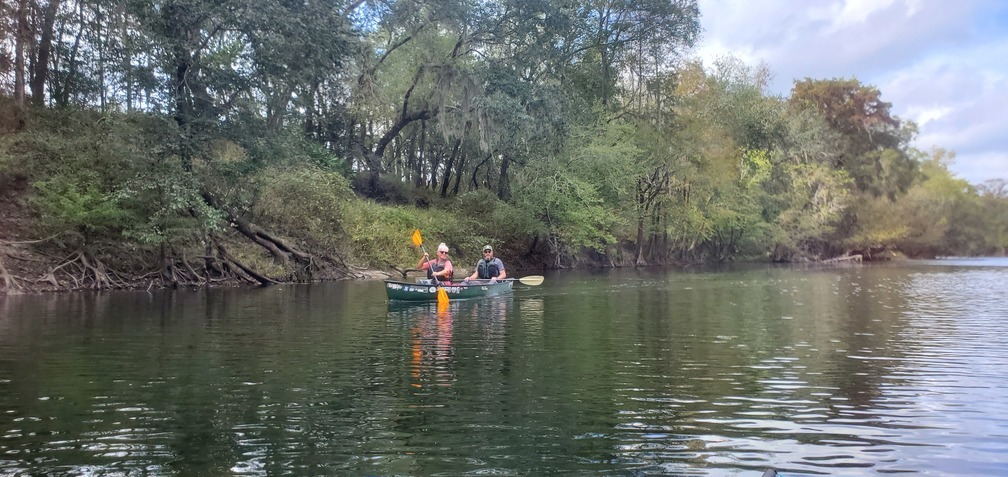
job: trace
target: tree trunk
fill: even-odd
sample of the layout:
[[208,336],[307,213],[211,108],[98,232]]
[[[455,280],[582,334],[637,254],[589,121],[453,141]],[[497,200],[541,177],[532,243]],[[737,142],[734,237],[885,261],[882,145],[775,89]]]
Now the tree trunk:
[[419,156],[417,142],[418,138],[415,133],[410,139],[409,144],[405,153],[405,159],[406,163],[404,168],[413,178],[413,186],[418,189],[426,186],[423,161]]
[[[124,56],[123,64],[124,68],[124,82],[126,97],[126,109],[129,113],[134,110],[134,95],[133,72],[132,62],[133,60],[133,53],[132,48],[126,47],[123,52]],[[125,2],[120,2],[116,9],[116,19],[118,30],[120,36],[119,41],[124,45],[130,44],[125,9]]]
[[500,175],[498,179],[498,193],[497,191],[498,198],[505,201],[510,199],[510,189],[508,173],[509,166],[511,161],[505,153],[502,158],[500,169]]
[[635,266],[641,266],[648,265],[644,257],[645,239],[645,218],[643,214],[638,216],[636,246],[637,250],[635,262]]
[[442,181],[442,185],[440,195],[443,199],[446,197],[450,181],[451,173],[456,159],[460,150],[461,138],[457,138],[453,147],[452,152],[447,161]]
[[[78,31],[75,37],[73,45],[70,50],[69,54],[66,54],[62,60],[66,64],[67,73],[63,75],[65,79],[60,83],[53,83],[50,96],[55,104],[62,107],[69,105],[74,86],[79,80],[77,63],[82,38],[87,30],[84,9],[84,5],[80,4],[77,8],[78,18],[76,22],[78,26]],[[65,33],[66,25],[64,25],[59,33],[60,38],[64,37]]]
[[31,80],[32,98],[32,103],[37,106],[44,106],[45,96],[45,84],[48,78],[49,68],[49,59],[52,49],[52,44],[54,33],[53,29],[57,12],[60,4],[60,0],[50,0],[45,11],[43,28],[41,32],[41,39],[38,48],[34,64],[34,69]]
[[481,167],[489,162],[493,158],[493,153],[491,153],[478,164],[475,165],[470,179],[470,190],[479,190],[479,182],[478,178]]
[[289,104],[294,92],[294,87],[287,85],[282,92],[267,100],[267,126],[270,131],[278,131],[283,128],[284,120]]
[[15,64],[14,68],[15,78],[14,93],[16,105],[20,114],[23,110],[25,101],[25,60],[24,53],[28,39],[29,33],[27,14],[27,0],[19,0],[16,16],[17,28],[15,38]]
[[460,188],[461,180],[465,169],[466,161],[466,156],[464,153],[460,155],[460,159],[455,176],[455,181],[452,190],[452,196],[458,196]]
[[194,60],[196,46],[194,43],[199,36],[199,25],[185,19],[187,14],[181,5],[171,4],[163,9],[162,17],[167,26],[167,33],[171,47],[171,60],[175,70],[171,82],[172,99],[174,106],[174,118],[181,134],[179,146],[179,153],[183,169],[187,172],[191,172],[193,167],[192,161],[195,153],[195,135],[194,126],[198,118],[195,95],[198,85],[198,70]]
[[286,241],[274,236],[256,225],[241,218],[223,206],[213,194],[203,190],[202,195],[207,204],[225,213],[229,221],[234,224],[235,228],[245,236],[268,251],[274,259],[276,264],[283,264],[292,256],[301,263],[308,264],[312,263],[312,256],[297,249],[290,245]]

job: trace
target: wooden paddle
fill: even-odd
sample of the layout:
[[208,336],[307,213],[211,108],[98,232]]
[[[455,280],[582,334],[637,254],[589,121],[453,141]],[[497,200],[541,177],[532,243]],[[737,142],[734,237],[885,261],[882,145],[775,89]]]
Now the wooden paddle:
[[533,276],[528,276],[517,279],[521,284],[532,286],[537,286],[543,283],[544,277],[540,275],[531,275]]
[[[517,281],[525,285],[532,286],[537,286],[542,284],[544,280],[544,277],[540,275],[533,275],[516,279],[512,278],[508,278],[498,281]],[[477,283],[482,284],[487,280],[485,279],[478,279],[475,281],[469,283]]]
[[[436,276],[431,273],[432,276],[438,289],[437,294],[437,301],[439,306],[443,306],[449,304],[449,298],[446,291],[441,285]],[[415,245],[420,247],[424,254],[429,256],[423,246],[422,237],[418,229],[415,230],[412,236],[412,241]],[[428,268],[430,264],[428,260]]]

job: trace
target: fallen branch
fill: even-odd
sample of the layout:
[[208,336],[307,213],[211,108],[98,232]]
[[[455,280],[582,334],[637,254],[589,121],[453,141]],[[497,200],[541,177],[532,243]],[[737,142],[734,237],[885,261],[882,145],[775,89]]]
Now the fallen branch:
[[32,244],[41,243],[52,239],[62,234],[64,232],[59,232],[48,237],[41,239],[25,241],[8,241],[0,240],[0,245],[15,245]]
[[260,227],[240,217],[228,208],[223,206],[217,198],[205,190],[202,195],[208,205],[225,213],[228,219],[240,233],[270,252],[276,263],[285,263],[291,257],[300,262],[310,265],[312,260],[312,256],[298,250],[283,240],[274,236]]
[[833,263],[850,262],[854,262],[861,263],[864,257],[860,254],[854,254],[852,255],[846,255],[829,259],[823,260],[823,263]]
[[236,258],[229,254],[222,244],[217,240],[215,238],[215,245],[219,254],[222,258],[226,259],[228,263],[232,264],[249,276],[250,276],[263,285],[277,284],[278,282],[271,279],[257,272],[240,261]]

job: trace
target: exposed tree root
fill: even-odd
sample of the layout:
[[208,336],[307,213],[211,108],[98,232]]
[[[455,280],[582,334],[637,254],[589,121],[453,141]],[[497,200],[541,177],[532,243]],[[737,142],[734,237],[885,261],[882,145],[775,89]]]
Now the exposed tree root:
[[5,258],[29,262],[42,262],[38,260],[19,254],[22,245],[27,245],[41,243],[52,239],[61,234],[56,234],[45,238],[36,240],[12,241],[0,240],[0,276],[3,286],[1,289],[10,292],[17,292],[31,288],[26,284],[31,281],[16,273],[19,267],[12,267],[15,273],[12,273],[4,261]]
[[128,280],[121,274],[105,266],[103,262],[93,256],[90,252],[83,250],[77,250],[51,269],[35,282],[47,282],[57,288],[65,288],[80,289],[84,288],[97,289],[104,289],[127,288]]
[[[211,236],[208,248],[208,255],[193,257],[192,261],[169,244],[162,244],[159,269],[147,274],[143,278],[153,278],[160,281],[164,286],[172,288],[201,286],[207,284],[231,282],[244,282],[264,285],[280,283],[258,272],[231,254],[218,237]],[[202,262],[202,267],[193,267],[193,259]]]
[[10,273],[4,265],[3,258],[0,254],[0,275],[3,279],[6,290],[19,290],[22,288],[20,284],[18,279]]
[[210,280],[196,271],[189,263],[184,254],[179,254],[174,247],[168,244],[162,244],[160,261],[161,265],[159,270],[153,272],[161,281],[166,287],[176,288],[190,286],[200,286],[209,282]]
[[406,279],[409,272],[417,269],[401,269],[394,264],[388,261],[384,262],[385,266],[393,270],[401,275],[402,279]]

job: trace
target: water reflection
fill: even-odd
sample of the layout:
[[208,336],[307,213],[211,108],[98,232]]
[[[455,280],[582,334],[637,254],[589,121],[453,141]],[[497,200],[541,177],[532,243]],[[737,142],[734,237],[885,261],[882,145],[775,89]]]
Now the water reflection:
[[[925,292],[940,299],[914,301],[919,277],[902,270],[852,269],[795,275],[771,270],[687,277],[638,276],[639,284],[611,277],[593,288],[610,297],[561,298],[562,305],[593,319],[584,327],[606,331],[604,350],[623,347],[615,369],[608,368],[609,357],[596,364],[594,380],[613,384],[610,389],[596,387],[590,392],[615,396],[612,404],[598,403],[599,408],[612,407],[614,433],[587,432],[581,438],[611,443],[623,466],[638,466],[658,472],[689,473],[703,468],[742,467],[756,470],[770,466],[801,473],[843,473],[845,469],[871,468],[878,472],[898,472],[929,467],[943,472],[989,474],[1005,470],[992,453],[979,460],[938,458],[951,440],[945,434],[960,433],[976,448],[976,440],[952,414],[971,421],[969,407],[936,409],[926,403],[936,396],[952,395],[965,402],[976,392],[983,408],[999,408],[992,400],[1005,399],[1005,386],[994,383],[937,390],[979,370],[982,381],[994,376],[975,360],[983,350],[989,359],[991,341],[966,340],[930,322],[936,312],[920,305],[946,302],[949,293],[933,289]],[[974,321],[985,325],[1005,319],[1005,298],[993,290],[963,284],[961,296],[952,296],[954,306],[977,301],[973,294],[985,295],[972,320],[953,312],[951,322]],[[934,346],[953,357],[942,368],[923,373],[930,386],[921,386],[914,356],[906,351],[904,342],[925,348],[934,360]],[[1005,423],[997,418],[978,428],[987,436],[1004,435]],[[966,277],[992,284],[1005,283],[1004,269],[985,277]],[[903,332],[919,327],[922,320],[933,332],[907,340]],[[984,439],[983,449],[1003,450],[1003,438],[995,445]],[[1003,365],[1004,350],[999,348],[991,367]],[[957,358],[971,363],[962,369],[950,369]]]
[[1000,475],[1008,472],[1003,456],[1008,452],[1008,333],[1007,268],[946,263],[798,270],[765,267],[690,273],[644,270],[552,274],[541,287],[515,288],[513,296],[451,301],[450,305],[387,305],[381,283],[345,283],[297,287],[146,294],[88,294],[4,299],[0,321],[0,475],[138,474],[219,475],[721,475],[757,475],[769,466],[796,474],[855,475],[902,472],[966,475]]
[[410,339],[410,366],[411,386],[417,388],[433,386],[451,387],[456,378],[455,373],[456,350],[453,335],[456,321],[460,321],[474,333],[466,337],[471,341],[462,344],[467,347],[476,344],[485,352],[491,353],[500,350],[507,320],[513,301],[512,297],[493,297],[479,300],[454,300],[443,306],[435,303],[413,304],[392,302],[388,304],[389,317],[409,327]]
[[456,302],[445,305],[415,306],[408,310],[413,312],[411,318],[411,358],[410,366],[411,386],[418,388],[426,386],[451,386],[454,379],[453,365],[452,332],[453,322],[452,314],[458,312],[462,302]]

